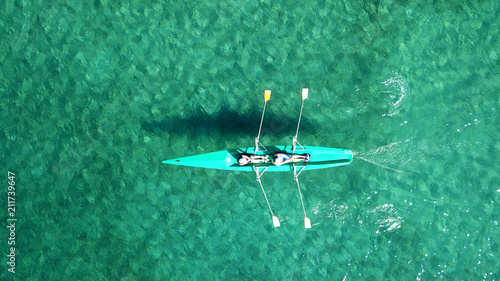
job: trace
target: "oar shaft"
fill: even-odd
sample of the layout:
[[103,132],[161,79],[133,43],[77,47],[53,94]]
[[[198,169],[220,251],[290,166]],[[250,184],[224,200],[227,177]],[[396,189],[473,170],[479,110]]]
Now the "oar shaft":
[[274,215],[270,206],[270,204],[268,200],[267,196],[265,192],[262,184],[260,178],[257,179],[260,185],[264,195],[270,211],[273,217],[274,217]]
[[257,138],[258,139],[260,138],[261,130],[263,122],[263,120],[265,113],[267,102],[266,100],[265,102],[262,115],[261,118],[259,129],[258,135]]
[[307,217],[306,214],[304,205],[303,200],[301,193],[299,182],[297,177],[296,179],[296,182],[298,187],[299,193],[300,198],[304,214],[304,217]]
[[295,138],[297,138],[300,125],[302,113],[304,105],[304,100],[302,100],[301,110],[300,111],[298,123],[296,133]]

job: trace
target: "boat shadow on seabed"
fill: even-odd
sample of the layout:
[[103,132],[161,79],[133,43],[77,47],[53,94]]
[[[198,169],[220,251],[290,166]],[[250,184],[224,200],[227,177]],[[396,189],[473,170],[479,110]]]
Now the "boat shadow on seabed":
[[[214,115],[209,115],[203,112],[198,113],[186,118],[182,117],[176,118],[166,118],[160,121],[154,121],[150,122],[146,121],[142,122],[141,129],[152,133],[167,132],[170,134],[187,134],[190,132],[195,132],[199,135],[210,132],[217,131],[226,136],[249,136],[252,132],[256,130],[256,126],[260,121],[261,117],[259,111],[253,111],[249,114],[243,115],[237,112],[228,109],[224,109]],[[290,117],[269,113],[270,117],[268,121],[264,123],[263,134],[271,134],[276,138],[288,137],[290,134],[290,124],[294,124],[296,120]],[[303,131],[306,133],[313,133],[313,131],[309,132],[309,128],[313,127],[305,118],[303,121]]]

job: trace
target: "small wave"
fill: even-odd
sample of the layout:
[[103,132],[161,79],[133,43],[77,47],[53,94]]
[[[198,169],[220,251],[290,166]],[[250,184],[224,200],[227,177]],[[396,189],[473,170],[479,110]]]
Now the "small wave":
[[408,84],[406,80],[396,71],[393,76],[381,83],[387,87],[379,93],[383,94],[390,107],[389,112],[382,116],[392,116],[399,113],[401,110],[408,94]]
[[[378,234],[401,228],[404,221],[402,216],[400,216],[393,204],[383,204],[365,212],[367,215],[374,216],[374,224],[379,226],[376,232]],[[334,199],[332,201],[325,203],[319,202],[313,209],[313,213],[329,219],[341,220],[342,221],[356,219],[361,225],[362,221],[358,215],[355,215],[356,211],[350,211],[357,208],[350,208],[346,205],[336,203]]]
[[392,230],[401,228],[403,220],[403,218],[399,215],[397,211],[392,204],[382,204],[384,205],[378,206],[373,210],[369,211],[376,215],[378,219],[375,223],[379,226],[379,230],[377,230],[377,233],[387,232]]
[[349,213],[346,212],[348,208],[348,206],[344,205],[339,205],[335,204],[333,200],[328,203],[323,205],[321,201],[317,202],[319,203],[313,208],[313,212],[316,216],[318,213],[325,214],[327,218],[334,218],[338,220],[345,220]]

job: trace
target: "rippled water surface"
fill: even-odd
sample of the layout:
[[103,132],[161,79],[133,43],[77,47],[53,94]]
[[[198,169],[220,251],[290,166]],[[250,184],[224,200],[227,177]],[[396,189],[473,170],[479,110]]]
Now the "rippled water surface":
[[[97,0],[89,2],[6,1],[0,5],[0,91],[2,98],[0,149],[3,171],[16,173],[16,274],[7,271],[8,233],[2,230],[2,278],[22,280],[302,280],[499,280],[500,149],[499,90],[500,4],[496,1],[463,1],[426,3],[419,1],[248,1],[244,2],[212,1],[114,2]],[[304,145],[346,148],[354,152],[354,161],[346,167],[303,172],[300,177],[306,212],[313,226],[306,231],[298,192],[291,173],[265,173],[262,179],[270,203],[282,226],[274,229],[267,205],[254,174],[162,165],[161,160],[226,149],[252,145],[260,120],[265,88],[274,92],[267,106],[261,139],[264,144],[291,144],[300,108],[300,90],[309,88],[298,139]],[[3,221],[7,222],[7,210],[0,212]]]

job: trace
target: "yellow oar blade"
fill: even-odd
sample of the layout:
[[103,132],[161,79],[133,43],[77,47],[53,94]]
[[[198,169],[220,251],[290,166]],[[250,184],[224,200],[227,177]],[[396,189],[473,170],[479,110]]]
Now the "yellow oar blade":
[[308,98],[308,88],[303,88],[302,91],[302,99],[304,100]]
[[265,101],[266,103],[269,99],[270,101],[271,94],[271,90],[265,90]]

